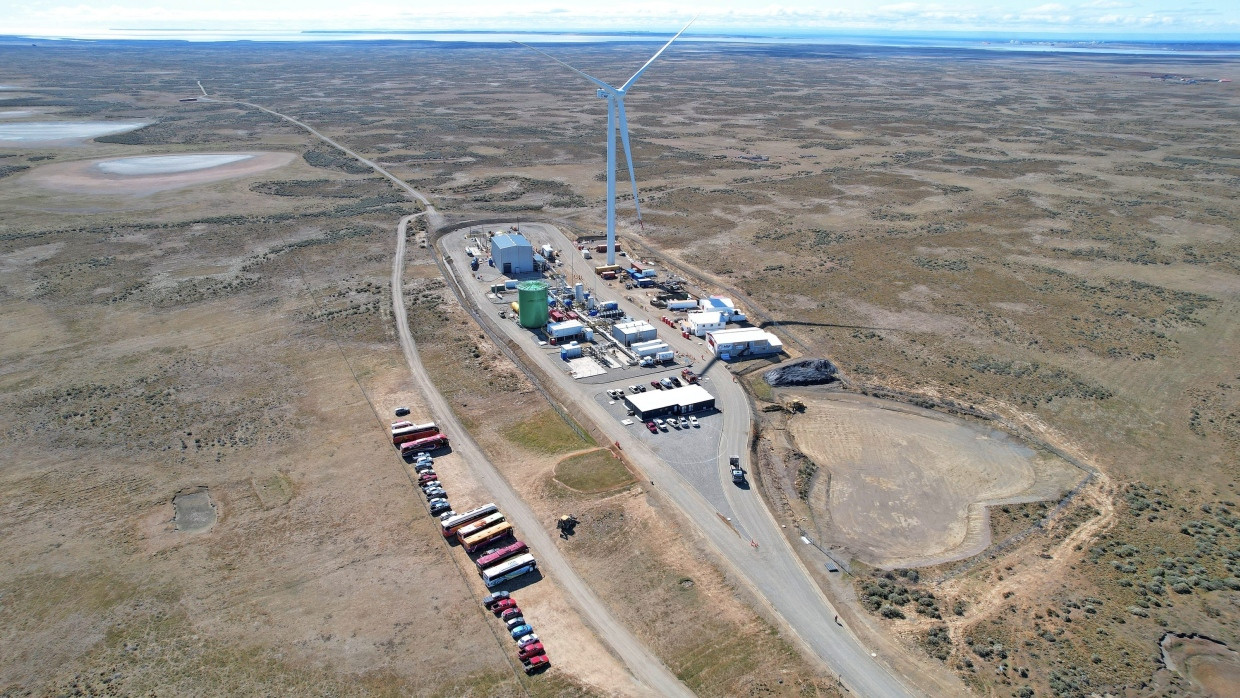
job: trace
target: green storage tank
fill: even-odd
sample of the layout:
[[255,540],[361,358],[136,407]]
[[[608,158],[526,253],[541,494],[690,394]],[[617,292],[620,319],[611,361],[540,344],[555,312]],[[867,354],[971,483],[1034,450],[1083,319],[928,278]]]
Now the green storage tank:
[[548,323],[548,302],[547,285],[544,281],[530,280],[518,284],[519,321],[521,326],[530,329],[542,328]]

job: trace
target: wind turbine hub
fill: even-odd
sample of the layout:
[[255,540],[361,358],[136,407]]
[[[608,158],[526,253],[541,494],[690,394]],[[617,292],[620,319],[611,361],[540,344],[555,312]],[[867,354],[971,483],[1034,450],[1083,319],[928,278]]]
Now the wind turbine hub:
[[608,96],[607,92],[603,89],[599,88],[601,89],[596,90],[596,95],[597,97],[606,99]]

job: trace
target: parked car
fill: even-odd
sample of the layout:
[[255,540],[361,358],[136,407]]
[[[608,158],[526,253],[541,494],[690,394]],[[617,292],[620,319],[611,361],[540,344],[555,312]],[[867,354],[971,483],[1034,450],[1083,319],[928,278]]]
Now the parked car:
[[662,389],[662,386],[658,380],[652,380],[650,383],[651,386],[656,389]]
[[438,477],[432,468],[428,470],[424,471],[419,474],[419,483],[425,483],[434,480],[438,480]]
[[428,499],[432,499],[438,497],[446,497],[446,491],[441,487],[437,487],[426,491],[425,493]]
[[538,635],[531,633],[530,634],[519,638],[517,644],[519,648],[523,648],[539,641]]
[[526,662],[524,669],[528,676],[547,669],[550,665],[549,658],[544,654],[542,655],[536,655]]
[[634,394],[638,393],[638,387],[635,385],[631,385],[627,387],[629,391]]
[[678,418],[674,417],[669,417],[665,422],[671,427],[678,430],[680,429],[680,424]]
[[673,376],[668,378],[675,387],[682,387],[683,385],[679,378]]
[[521,609],[515,605],[502,611],[500,615],[500,619],[506,622],[513,618],[520,617],[522,613]]
[[670,389],[675,387],[670,378],[664,378],[659,381],[660,386],[665,389]]
[[666,424],[662,418],[654,418],[653,422],[659,430],[666,430]]
[[431,515],[439,515],[443,513],[452,511],[451,509],[451,505],[446,502],[439,504],[431,505],[430,510]]
[[647,390],[644,384],[638,384],[637,387],[639,392],[643,393]]
[[410,408],[404,406],[400,406],[395,409],[395,415],[399,417],[400,416],[405,416],[410,414]]
[[541,654],[545,654],[545,650],[543,644],[540,642],[535,642],[520,649],[518,655],[519,659],[524,661],[530,657]]
[[438,514],[441,521],[445,520],[457,514],[454,510],[449,510],[446,512],[442,512]]
[[513,628],[509,631],[513,639],[516,640],[520,639],[532,633],[533,629],[529,624],[523,624]]
[[687,417],[682,416],[680,419],[680,423],[681,427],[687,429],[692,426],[691,420]]
[[649,421],[645,423],[647,429],[653,434],[658,434],[658,429],[654,421]]
[[689,416],[688,419],[689,422],[692,427],[698,428],[700,427],[700,423],[695,416]]
[[487,608],[498,615],[507,609],[517,607],[517,601],[509,597],[505,597],[496,600]]
[[440,503],[446,503],[449,501],[445,498],[433,498],[428,501],[428,505],[434,505]]
[[489,594],[482,600],[482,604],[488,609],[492,608],[493,605],[501,600],[510,598],[510,592],[504,590],[500,590]]
[[437,477],[431,479],[420,482],[419,485],[423,490],[425,492],[430,489],[436,488],[442,486]]
[[507,629],[511,630],[523,625],[526,625],[526,620],[521,616],[519,615],[504,621]]

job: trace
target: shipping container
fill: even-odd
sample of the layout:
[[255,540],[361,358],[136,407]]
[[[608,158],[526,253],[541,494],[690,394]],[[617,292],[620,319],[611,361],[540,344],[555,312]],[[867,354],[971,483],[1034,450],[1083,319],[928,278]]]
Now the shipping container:
[[661,362],[669,362],[674,360],[675,356],[674,352],[670,351],[665,351],[659,353],[655,355],[655,360]]

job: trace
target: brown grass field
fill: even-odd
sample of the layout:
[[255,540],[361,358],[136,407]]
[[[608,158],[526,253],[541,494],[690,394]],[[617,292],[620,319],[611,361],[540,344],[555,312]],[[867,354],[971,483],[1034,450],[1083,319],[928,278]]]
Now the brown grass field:
[[[626,692],[618,665],[600,653],[550,584],[538,601],[567,637],[582,638],[580,658],[533,681],[513,672],[510,647],[476,606],[477,583],[437,536],[382,432],[391,406],[416,403],[395,342],[387,283],[395,221],[418,209],[381,179],[285,123],[227,100],[253,101],[306,121],[427,192],[450,218],[544,218],[585,233],[602,230],[604,104],[587,84],[522,48],[355,44],[154,46],[99,43],[0,49],[1,107],[52,120],[137,120],[151,126],[83,142],[0,147],[0,427],[7,457],[0,473],[0,693],[570,695]],[[839,589],[878,634],[958,674],[981,695],[1150,695],[1226,688],[1240,643],[1237,464],[1240,460],[1240,206],[1236,83],[1183,84],[1150,76],[1234,77],[1240,62],[1228,58],[1069,56],[820,47],[698,45],[668,52],[627,99],[645,226],[636,226],[627,196],[620,202],[621,236],[738,299],[757,323],[773,323],[795,353],[834,359],[854,391],[998,417],[1011,429],[1100,473],[1071,499],[991,509],[993,544],[982,555],[913,570],[865,571]],[[555,461],[594,445],[565,437],[530,443],[558,419],[451,301],[425,251],[417,248],[405,278],[415,333],[444,393],[548,524],[570,506],[584,524],[565,549],[591,584],[695,691],[710,695],[830,693],[824,679],[634,485],[585,495],[556,481]],[[292,155],[285,165],[170,189],[64,190],[39,183],[88,161],[138,155],[255,151]],[[606,80],[644,62],[648,45],[556,46],[555,54]],[[203,485],[215,506],[216,522],[202,533],[175,530],[172,497]],[[1166,643],[1167,633],[1207,636],[1211,645]],[[788,475],[774,459],[761,466],[772,487]],[[216,101],[189,103],[200,79]],[[618,563],[636,569],[630,585],[611,574]]]

